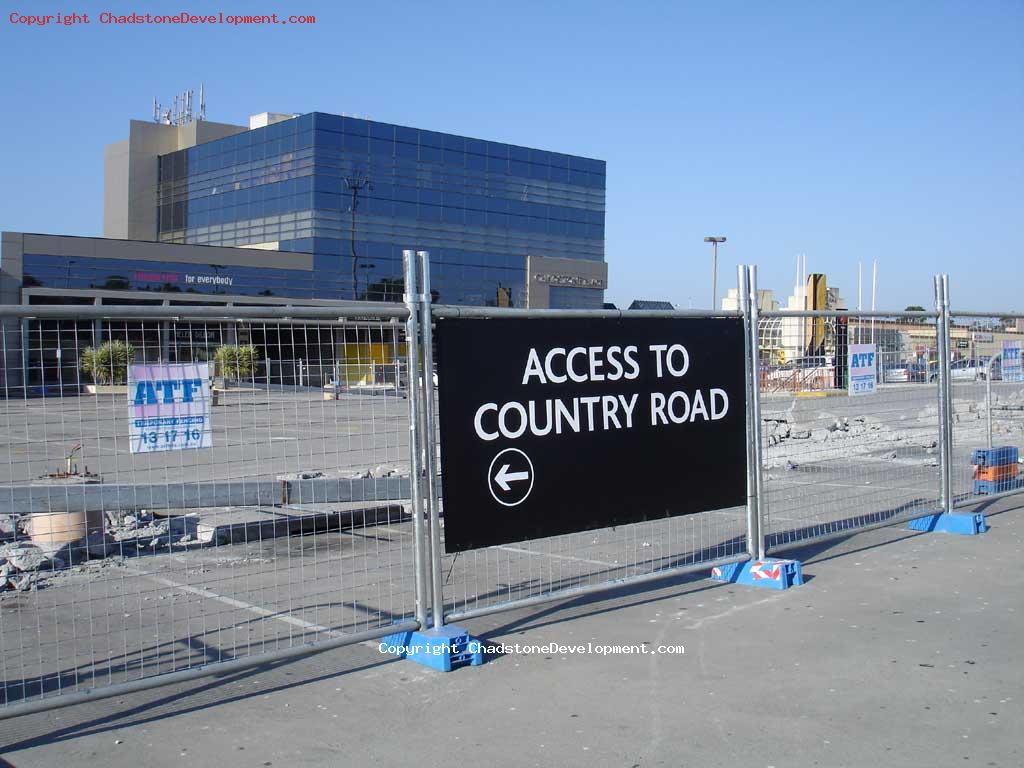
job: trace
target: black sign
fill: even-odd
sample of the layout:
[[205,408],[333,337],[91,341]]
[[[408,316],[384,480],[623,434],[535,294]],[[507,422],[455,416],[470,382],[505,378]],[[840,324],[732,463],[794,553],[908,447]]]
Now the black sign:
[[441,319],[437,325],[439,400],[445,549],[449,552],[743,505],[747,494],[743,323],[738,318],[680,318],[568,319]]

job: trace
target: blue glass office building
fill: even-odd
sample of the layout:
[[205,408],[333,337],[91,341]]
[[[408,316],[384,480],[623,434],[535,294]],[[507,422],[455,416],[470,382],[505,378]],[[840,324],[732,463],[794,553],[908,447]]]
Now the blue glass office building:
[[[527,256],[604,263],[605,162],[597,160],[330,114],[310,113],[160,156],[157,200],[158,240],[169,243],[257,247],[281,252],[272,274],[261,269],[248,280],[234,280],[231,292],[313,299],[401,300],[403,248],[430,250],[435,302],[491,306],[526,306]],[[603,287],[550,284],[548,306],[599,308],[603,301]],[[313,270],[288,270],[288,253],[313,254]]]

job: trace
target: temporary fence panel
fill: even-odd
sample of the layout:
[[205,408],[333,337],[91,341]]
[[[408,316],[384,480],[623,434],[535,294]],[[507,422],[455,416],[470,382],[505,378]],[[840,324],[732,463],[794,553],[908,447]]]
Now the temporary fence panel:
[[[346,307],[314,311],[267,307],[250,319],[208,317],[214,310],[177,306],[141,318],[139,308],[27,308],[1,319],[4,368],[0,405],[0,663],[3,705],[13,705],[278,653],[312,644],[336,643],[411,626],[415,615],[413,524],[408,511],[410,442],[408,391],[396,373],[405,350],[404,309],[389,306],[383,319],[363,319]],[[391,367],[390,378],[346,376],[351,368]],[[297,383],[299,368],[325,372]]]
[[[446,620],[453,621],[583,594],[693,570],[708,571],[713,565],[748,560],[746,507],[739,506],[667,518],[664,510],[643,502],[652,488],[671,486],[674,479],[666,474],[660,460],[651,460],[649,473],[620,472],[636,490],[636,501],[625,506],[626,515],[649,516],[649,520],[590,530],[513,541],[456,552],[444,548],[440,568]],[[434,307],[438,327],[452,317],[470,318],[484,329],[494,327],[498,318],[526,318],[524,332],[533,337],[529,322],[571,323],[581,318],[591,322],[615,317],[640,319],[645,313],[586,311],[523,311],[444,307]],[[650,317],[675,318],[720,317],[734,313],[646,313]],[[509,352],[496,342],[494,350],[480,349],[478,365],[486,365],[487,354],[505,355]],[[443,474],[452,459],[439,450],[439,432],[435,429],[434,444]],[[591,470],[590,482],[597,488],[610,478]],[[435,368],[435,382],[443,383],[451,371]],[[568,450],[562,459],[568,463],[582,461],[582,457]],[[688,460],[685,452],[674,459],[681,463]],[[552,516],[557,516],[557,503],[551,507]],[[737,352],[737,364],[741,364],[742,350]],[[516,510],[510,507],[505,514],[514,515]],[[701,445],[695,444],[692,451],[701,451]],[[554,394],[572,396],[561,390]],[[436,393],[432,407],[437,409]],[[447,509],[441,497],[441,510]],[[581,494],[589,489],[577,488]]]
[[996,495],[1024,490],[1024,476],[1019,461],[1024,455],[1024,370],[1021,366],[1021,351],[1024,346],[1024,333],[1017,331],[1017,317],[952,312],[950,318],[950,347],[952,351],[950,374],[952,409],[951,432],[953,445],[951,467],[953,502],[958,506],[975,503]]
[[759,323],[760,375],[764,494],[759,506],[769,550],[871,526],[895,522],[938,509],[940,497],[939,400],[935,313],[867,314],[850,311],[826,312],[775,311],[763,313]]

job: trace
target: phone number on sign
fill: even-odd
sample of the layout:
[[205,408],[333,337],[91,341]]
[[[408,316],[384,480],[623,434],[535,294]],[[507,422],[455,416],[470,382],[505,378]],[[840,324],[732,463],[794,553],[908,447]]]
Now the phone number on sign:
[[139,435],[140,439],[144,446],[151,445],[155,446],[160,444],[173,446],[178,444],[179,440],[187,445],[202,442],[203,433],[199,429],[183,430],[177,430],[172,430],[141,432]]

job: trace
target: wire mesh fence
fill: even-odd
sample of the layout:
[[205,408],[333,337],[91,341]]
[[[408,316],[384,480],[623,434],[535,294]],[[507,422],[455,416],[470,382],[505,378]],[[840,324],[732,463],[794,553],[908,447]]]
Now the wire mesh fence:
[[[935,509],[939,502],[939,414],[936,323],[934,316],[864,316],[847,312],[770,312],[759,321],[761,413],[766,500],[762,500],[762,519],[769,549],[781,547],[871,525],[890,522]],[[877,355],[875,392],[866,396],[850,394],[848,352],[854,344],[873,344]]]
[[[770,551],[943,510],[944,466],[952,467],[949,497],[962,505],[1018,487],[1018,454],[1024,451],[1024,390],[1018,328],[999,316],[933,313],[767,312],[744,330],[748,444],[757,435],[761,475],[747,473],[747,506],[664,518],[665,509],[636,510],[642,522],[446,553],[437,388],[443,372],[432,367],[428,272],[421,291],[409,290],[407,308],[390,306],[367,318],[366,308],[20,307],[0,314],[0,704],[49,703],[65,694],[122,687],[174,673],[188,673],[317,645],[341,644],[426,625],[426,583],[441,598],[433,619],[456,620],[756,557],[763,541]],[[871,349],[876,373],[868,387],[851,386],[850,352]],[[666,480],[656,475],[634,477],[640,505],[644,486]],[[411,252],[406,254],[406,285],[417,285]],[[976,451],[1009,448],[996,462]],[[950,383],[952,407],[945,411],[945,381]],[[547,311],[530,315],[555,320],[565,315]]]
[[[402,382],[405,331],[400,319],[339,319],[338,308],[299,320],[285,320],[283,309],[266,309],[266,319],[231,320],[189,316],[189,308],[175,307],[172,316],[118,318],[115,307],[98,316],[50,318],[42,307],[34,318],[2,318],[4,375],[0,397],[0,658],[3,705],[96,688],[391,627],[414,616],[413,539],[408,505],[410,436],[406,387]],[[151,415],[164,404],[182,407],[183,393],[204,416],[171,422]]]
[[[1022,488],[1019,459],[1024,453],[1024,373],[1020,365],[1024,335],[1017,330],[1015,321],[1000,316],[960,315],[952,313],[950,327],[950,347],[953,353],[950,366],[952,451],[951,460],[951,483],[954,502],[959,505],[976,502],[996,494]],[[978,454],[978,450],[1009,448],[995,463]]]
[[734,508],[521,542],[445,555],[442,566],[447,617],[451,620],[487,613],[527,601],[563,596],[625,580],[632,581],[682,570],[689,566],[708,568],[721,561],[743,559],[746,553],[745,509]]

